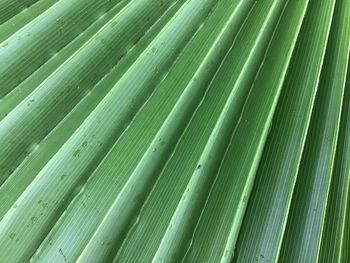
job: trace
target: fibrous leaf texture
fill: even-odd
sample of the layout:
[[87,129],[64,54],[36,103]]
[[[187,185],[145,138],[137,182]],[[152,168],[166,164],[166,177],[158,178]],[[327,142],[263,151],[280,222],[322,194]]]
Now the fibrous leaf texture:
[[349,68],[350,26],[350,2],[346,0],[92,0],[0,0],[0,263],[41,262],[205,262],[257,262],[350,263],[350,72]]

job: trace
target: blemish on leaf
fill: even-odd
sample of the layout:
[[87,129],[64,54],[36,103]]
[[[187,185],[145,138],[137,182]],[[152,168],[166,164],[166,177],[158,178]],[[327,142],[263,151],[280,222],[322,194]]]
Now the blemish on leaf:
[[74,150],[73,156],[75,157],[79,157],[80,155],[80,150],[79,149],[75,151]]
[[156,47],[152,47],[151,50],[152,53],[155,54],[159,51],[158,50]]
[[63,252],[61,248],[59,248],[59,253],[63,256],[65,263],[67,260],[67,259]]
[[14,240],[16,238],[17,234],[15,233],[10,233],[9,237],[10,237],[11,240]]
[[31,224],[34,224],[38,219],[38,218],[34,216],[30,218]]

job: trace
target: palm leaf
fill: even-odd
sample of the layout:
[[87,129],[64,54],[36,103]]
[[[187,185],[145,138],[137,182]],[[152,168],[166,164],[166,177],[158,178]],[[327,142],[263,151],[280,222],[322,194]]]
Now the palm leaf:
[[0,262],[296,262],[347,262],[349,242],[349,85],[350,4],[345,0],[268,0],[264,1],[244,0],[75,0],[0,0]]
[[[319,258],[322,235],[322,231],[324,227],[326,207],[328,200],[328,196],[334,162],[340,122],[341,112],[348,61],[350,34],[349,28],[350,16],[349,3],[337,0],[335,13],[335,17],[333,21],[325,58],[320,80],[318,93],[316,98],[307,139],[300,166],[298,177],[294,191],[284,239],[284,246],[282,246],[281,257],[287,261],[294,262],[295,258],[301,261],[314,261]],[[302,199],[305,205],[299,206]],[[320,258],[321,262],[327,259]]]
[[252,260],[262,258],[266,260],[274,260],[278,258],[291,200],[308,129],[316,92],[317,92],[320,74],[333,12],[334,1],[323,1],[322,5],[312,1],[304,20],[298,40],[278,104],[267,143],[257,172],[255,184],[240,234],[240,239],[237,245],[237,262],[243,262],[247,259]]

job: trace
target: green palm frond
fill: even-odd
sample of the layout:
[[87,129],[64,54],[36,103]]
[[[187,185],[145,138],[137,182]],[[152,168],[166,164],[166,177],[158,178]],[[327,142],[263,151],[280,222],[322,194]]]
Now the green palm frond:
[[348,68],[350,44],[350,2],[345,0],[110,0],[0,0],[0,262],[243,262],[350,262],[350,238],[349,224],[350,202],[349,185],[350,167],[350,72]]

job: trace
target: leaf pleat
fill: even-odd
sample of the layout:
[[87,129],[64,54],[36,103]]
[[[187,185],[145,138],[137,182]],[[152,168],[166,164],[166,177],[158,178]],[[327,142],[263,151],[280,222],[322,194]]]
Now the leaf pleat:
[[349,262],[350,171],[349,91],[350,2],[344,0],[124,0],[0,0],[0,263],[41,262],[81,262],[210,262]]

